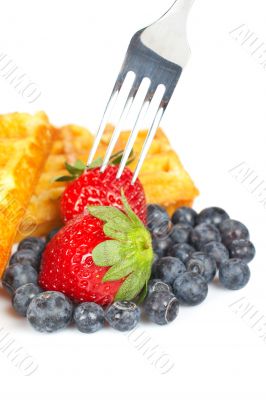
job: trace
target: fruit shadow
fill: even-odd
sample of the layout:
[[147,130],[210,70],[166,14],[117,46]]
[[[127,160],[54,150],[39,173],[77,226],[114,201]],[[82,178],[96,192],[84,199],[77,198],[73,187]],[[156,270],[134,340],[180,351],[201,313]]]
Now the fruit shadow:
[[10,300],[10,296],[4,288],[0,286],[0,297],[1,297],[7,300]]
[[6,314],[14,318],[20,318],[20,317],[15,311],[12,306],[12,305],[11,301],[12,297],[3,287],[0,287],[0,297],[6,300],[6,306],[5,308]]
[[150,320],[144,312],[143,308],[141,311],[141,324],[145,325],[146,326],[153,326],[153,328],[155,324]]
[[216,289],[224,292],[228,292],[228,291],[221,283],[219,279],[218,274],[211,283],[212,286],[216,288]]

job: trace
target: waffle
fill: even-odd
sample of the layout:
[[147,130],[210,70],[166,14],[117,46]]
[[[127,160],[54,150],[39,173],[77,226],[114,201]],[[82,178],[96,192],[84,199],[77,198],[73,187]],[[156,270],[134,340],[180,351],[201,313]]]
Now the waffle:
[[[49,156],[46,162],[44,169],[34,193],[20,228],[17,234],[16,241],[20,241],[24,237],[31,235],[39,236],[46,235],[52,229],[61,225],[59,206],[60,202],[60,197],[66,186],[66,182],[54,182],[55,178],[66,174],[64,163],[66,162],[73,164],[77,159],[81,159],[85,160],[92,145],[93,141],[93,135],[85,129],[71,125],[56,130],[55,139]],[[37,222],[34,228],[23,222],[31,217],[32,215]]]
[[[28,209],[16,239],[18,241],[29,234],[40,235],[45,235],[53,228],[62,225],[59,209],[60,197],[67,183],[53,182],[54,178],[67,174],[64,166],[64,162],[73,163],[78,159],[86,162],[94,137],[88,130],[74,125],[70,125],[57,130],[56,138],[42,175],[32,198]],[[178,207],[186,205],[191,206],[198,192],[190,177],[183,167],[178,156],[172,148],[166,136],[162,130],[158,129],[139,176],[144,187],[148,203],[156,203],[166,207],[170,215]],[[114,128],[108,124],[98,150],[98,156],[103,156],[105,152]],[[134,146],[134,152],[137,160],[147,133],[147,131],[141,131],[139,134]],[[123,149],[127,142],[129,132],[122,132],[116,147],[116,151]],[[32,215],[37,222],[34,232],[23,228],[29,226],[25,223]],[[134,161],[129,167],[133,170],[137,161]]]
[[38,181],[52,145],[53,130],[45,114],[40,112],[33,116],[26,114],[15,113],[2,116],[0,116],[0,226],[1,230],[0,239],[0,277],[1,277],[7,263],[16,234],[22,220],[24,221],[24,225],[35,225],[35,215],[28,215],[23,219],[32,195]]

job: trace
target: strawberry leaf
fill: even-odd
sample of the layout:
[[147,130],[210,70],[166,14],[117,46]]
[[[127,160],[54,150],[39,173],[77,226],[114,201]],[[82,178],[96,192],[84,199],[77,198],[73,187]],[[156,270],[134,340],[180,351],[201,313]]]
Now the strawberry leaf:
[[139,273],[131,273],[128,277],[123,283],[120,287],[120,288],[115,297],[116,302],[117,301],[122,300],[130,300],[136,297],[137,295],[141,290],[142,289],[145,282],[143,284],[143,275],[140,271]]
[[[101,167],[104,160],[100,157],[96,159],[88,166],[82,161],[81,160],[77,160],[74,165],[68,164],[70,163],[65,162],[65,167],[67,171],[68,171],[70,175],[68,176],[64,176],[54,179],[55,182],[68,182],[72,181],[76,179],[82,175],[86,169],[90,170]],[[120,151],[110,157],[110,165],[119,165],[122,159],[124,151]],[[126,164],[127,165],[133,161],[134,159],[133,150],[132,150],[129,156],[128,160]]]
[[87,208],[90,214],[99,219],[105,222],[111,222],[117,226],[118,228],[117,230],[123,231],[127,231],[132,228],[131,227],[131,223],[127,216],[121,211],[114,207],[106,206],[88,206]]
[[118,280],[128,275],[133,272],[134,268],[134,264],[132,260],[127,258],[126,259],[119,263],[111,267],[104,276],[103,278],[103,282]]
[[[67,171],[68,171],[70,175],[68,176],[64,176],[54,179],[55,182],[68,182],[72,181],[76,179],[82,175],[86,169],[90,170],[101,167],[104,160],[100,157],[96,159],[88,166],[82,161],[81,160],[77,160],[74,165],[68,164],[70,163],[65,162],[65,167]],[[110,165],[116,165],[120,164],[121,161],[123,156],[123,151],[120,151],[110,157]],[[134,159],[133,151],[131,151],[130,155],[126,164],[127,165],[133,161]]]
[[131,209],[123,192],[122,193],[122,200],[124,207],[125,213],[113,207],[95,206],[88,206],[89,213],[94,216],[105,222],[103,229],[105,235],[112,239],[101,243],[93,249],[92,255],[94,263],[99,266],[111,267],[106,273],[103,278],[103,282],[106,282],[125,278],[116,295],[116,300],[130,300],[136,297],[144,287],[146,287],[151,274],[151,269],[153,258],[152,243],[150,234],[140,220]]
[[121,193],[122,201],[123,205],[126,213],[133,223],[138,226],[143,226],[142,222],[140,220],[137,216],[133,211],[130,206],[125,196],[123,189],[122,190],[122,195]]
[[76,179],[75,176],[71,175],[66,175],[68,176],[62,176],[55,179],[53,180],[56,182],[68,182],[72,181]]
[[77,160],[74,165],[74,167],[78,170],[84,171],[86,169],[86,165],[83,161],[79,160]]
[[95,160],[87,167],[89,170],[101,167],[103,162],[103,159],[100,157]]
[[111,266],[117,263],[122,261],[125,257],[125,252],[123,246],[119,241],[115,240],[108,240],[101,243],[94,248],[92,254],[93,259],[96,265],[101,266]]
[[[110,160],[110,164],[113,165],[119,165],[121,162],[123,157],[124,151],[125,150],[122,150],[111,156]],[[133,150],[131,150],[130,154],[127,161],[126,165],[129,165],[135,158],[133,152]]]
[[65,162],[65,167],[71,176],[72,175],[79,176],[85,171],[86,167],[86,166],[83,162],[78,160],[74,165],[75,166],[68,164],[69,163]]
[[117,227],[113,224],[112,220],[104,225],[103,230],[106,236],[107,236],[113,239],[119,240],[124,242],[128,240],[127,230],[123,232],[121,229],[118,229],[117,231]]

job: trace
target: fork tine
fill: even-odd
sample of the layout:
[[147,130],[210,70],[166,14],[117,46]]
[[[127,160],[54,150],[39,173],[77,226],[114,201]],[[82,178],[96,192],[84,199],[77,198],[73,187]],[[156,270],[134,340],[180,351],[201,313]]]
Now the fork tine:
[[114,148],[120,134],[122,125],[128,114],[133,103],[134,97],[131,96],[131,91],[127,98],[126,102],[119,117],[118,122],[113,133],[107,149],[105,155],[100,171],[104,172],[108,164]]
[[90,152],[89,155],[87,162],[87,167],[91,164],[93,160],[102,137],[104,130],[117,99],[120,89],[116,83],[108,102],[102,118],[101,122],[94,140],[94,142]]
[[130,154],[139,131],[140,126],[139,125],[147,111],[149,107],[150,103],[150,102],[147,97],[146,97],[143,102],[135,123],[132,130],[126,145],[119,167],[116,177],[118,180],[121,176],[128,160]]
[[161,103],[157,111],[154,119],[150,129],[149,130],[143,146],[140,155],[131,183],[133,184],[135,183],[141,168],[146,156],[152,142],[155,134],[165,111],[165,107]]

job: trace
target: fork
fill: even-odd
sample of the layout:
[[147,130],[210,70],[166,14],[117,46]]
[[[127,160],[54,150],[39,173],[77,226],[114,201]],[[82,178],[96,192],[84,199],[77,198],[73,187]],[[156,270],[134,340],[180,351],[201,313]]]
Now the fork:
[[[121,159],[116,178],[120,178],[126,165],[145,115],[151,110],[153,119],[148,127],[148,132],[141,151],[133,176],[131,184],[134,184],[136,180],[158,127],[174,91],[183,69],[189,59],[190,51],[186,36],[186,24],[188,13],[195,0],[177,0],[161,18],[149,26],[139,31],[132,37],[123,63],[104,113],[87,162],[87,168],[92,163],[106,125],[118,100],[121,102],[117,122],[105,154],[101,168],[101,172],[105,171],[125,121],[137,100],[137,96],[142,86],[142,97],[136,107],[133,126]],[[130,74],[132,82],[126,92],[125,86]]]

